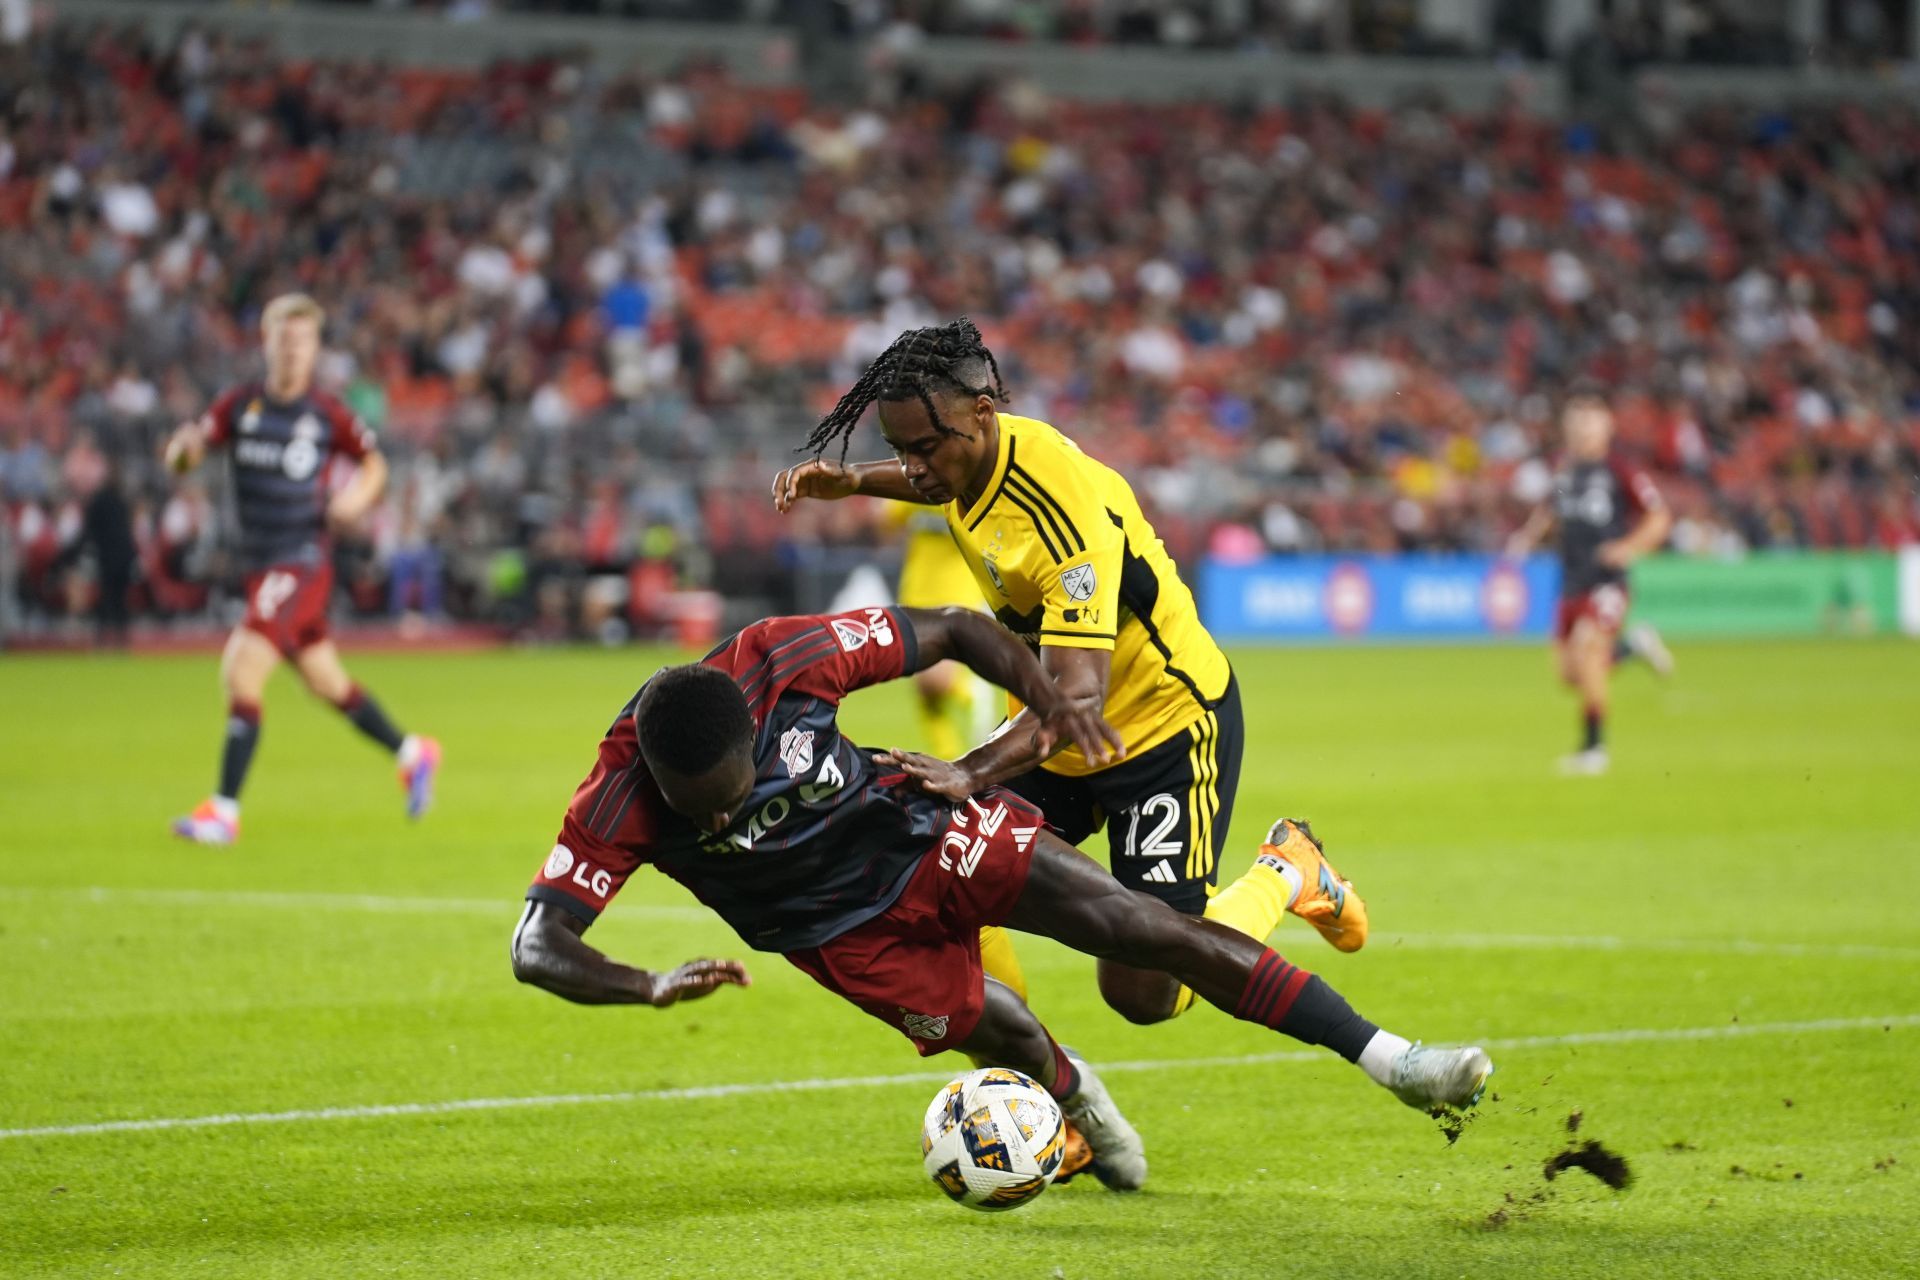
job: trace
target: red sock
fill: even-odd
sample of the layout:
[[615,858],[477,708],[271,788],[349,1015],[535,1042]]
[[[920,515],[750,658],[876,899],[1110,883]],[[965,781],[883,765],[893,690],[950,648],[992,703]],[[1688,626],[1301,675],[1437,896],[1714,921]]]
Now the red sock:
[[1050,1038],[1050,1043],[1054,1057],[1055,1073],[1053,1084],[1049,1088],[1049,1092],[1056,1100],[1063,1101],[1079,1092],[1080,1084],[1079,1073],[1062,1047]]

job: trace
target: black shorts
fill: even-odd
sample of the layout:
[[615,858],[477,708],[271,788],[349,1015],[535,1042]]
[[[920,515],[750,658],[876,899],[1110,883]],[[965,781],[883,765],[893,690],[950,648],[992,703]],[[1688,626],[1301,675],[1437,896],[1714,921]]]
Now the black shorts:
[[1245,729],[1236,679],[1232,679],[1219,701],[1188,728],[1150,750],[1097,773],[1074,778],[1036,769],[1003,784],[1041,809],[1050,827],[1075,846],[1106,825],[1112,874],[1125,886],[1147,893],[1188,914],[1201,914],[1216,882],[1218,865],[1227,837],[1242,760]]

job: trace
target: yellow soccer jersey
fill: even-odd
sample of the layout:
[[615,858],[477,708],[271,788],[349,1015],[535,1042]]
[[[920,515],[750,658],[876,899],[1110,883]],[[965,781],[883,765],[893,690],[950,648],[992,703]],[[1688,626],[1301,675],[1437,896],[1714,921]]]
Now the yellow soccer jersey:
[[[996,467],[981,501],[965,511],[957,499],[944,507],[949,527],[981,592],[1000,621],[1029,644],[1112,650],[1113,656],[1105,714],[1122,736],[1131,759],[1197,721],[1227,690],[1231,672],[1226,658],[1200,621],[1195,602],[1123,476],[1091,457],[1048,423],[1001,412]],[[1078,749],[1068,749],[1047,762],[1046,769],[1072,777],[1094,772]]]
[[908,530],[897,596],[902,607],[935,608],[953,605],[981,609],[980,592],[948,529],[942,510],[910,502],[889,502],[884,516],[887,523]]

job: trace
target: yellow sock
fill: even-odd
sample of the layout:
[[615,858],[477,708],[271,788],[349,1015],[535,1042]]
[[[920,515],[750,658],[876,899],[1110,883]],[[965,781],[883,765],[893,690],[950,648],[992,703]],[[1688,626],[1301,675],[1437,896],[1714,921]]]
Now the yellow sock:
[[1024,973],[1010,936],[1004,928],[997,926],[986,926],[981,929],[981,949],[983,965],[987,974],[1012,989],[1025,1002],[1028,994]]
[[943,694],[931,699],[923,697],[920,703],[920,713],[923,732],[932,754],[944,759],[955,759],[964,751],[964,745],[961,736],[948,713],[952,702],[951,694]]
[[[988,974],[1013,990],[1024,1001],[1028,995],[1023,971],[1009,935],[1000,926],[987,926],[982,928],[980,936],[983,966]],[[975,1067],[997,1065],[975,1057],[969,1057]]]
[[[1270,866],[1256,862],[1245,874],[1209,900],[1203,913],[1205,918],[1216,921],[1262,942],[1279,924],[1286,911],[1292,890],[1286,879]],[[1195,993],[1183,986],[1176,997],[1173,1016],[1179,1016],[1195,1003]]]

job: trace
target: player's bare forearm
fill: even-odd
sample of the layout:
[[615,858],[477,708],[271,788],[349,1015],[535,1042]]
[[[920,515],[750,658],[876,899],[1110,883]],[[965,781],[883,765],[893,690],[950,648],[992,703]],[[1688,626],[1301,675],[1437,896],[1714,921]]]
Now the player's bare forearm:
[[1101,650],[1044,647],[1038,659],[1013,635],[993,620],[969,610],[906,610],[915,631],[923,668],[946,658],[956,659],[993,683],[1012,692],[1027,706],[1002,733],[953,762],[896,749],[880,758],[900,768],[924,789],[955,800],[1024,773],[1070,745],[1078,747],[1092,763],[1103,764],[1124,757],[1124,741],[1102,715],[1112,654]]
[[1068,744],[1047,733],[1040,718],[1029,708],[1022,710],[1000,733],[967,753],[954,763],[966,780],[967,794],[973,794],[1026,773],[1038,767]]
[[644,1004],[658,1007],[710,993],[722,985],[750,985],[745,969],[736,961],[697,960],[662,975],[615,962],[582,939],[586,923],[545,903],[531,903],[514,935],[512,946],[513,969],[516,979],[581,1005]]
[[852,464],[848,469],[856,486],[856,492],[862,495],[931,506],[907,480],[899,462],[893,459]]
[[206,449],[207,430],[204,422],[191,422],[179,426],[169,437],[164,447],[163,461],[168,470],[178,474],[192,470],[203,461]]
[[379,499],[385,489],[389,475],[389,468],[383,454],[376,451],[367,454],[360,462],[352,478],[333,499],[330,505],[330,515],[336,524],[351,524],[365,515]]
[[922,670],[952,658],[993,684],[1012,693],[1024,703],[1045,710],[1053,704],[1057,691],[1043,666],[1028,647],[995,620],[975,610],[951,607],[938,609],[904,609],[914,630]]
[[1665,544],[1672,527],[1673,519],[1669,511],[1662,507],[1647,511],[1635,527],[1621,540],[1620,549],[1626,561],[1630,562],[1656,550]]
[[1507,556],[1517,559],[1529,555],[1553,527],[1555,517],[1551,507],[1544,504],[1535,509],[1524,524],[1509,537],[1505,548]]
[[816,458],[786,469],[777,474],[773,482],[772,495],[777,511],[786,512],[802,499],[835,501],[857,494],[923,504],[927,502],[908,484],[898,460],[848,464]]

